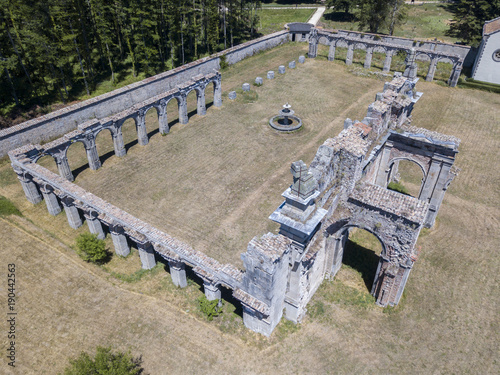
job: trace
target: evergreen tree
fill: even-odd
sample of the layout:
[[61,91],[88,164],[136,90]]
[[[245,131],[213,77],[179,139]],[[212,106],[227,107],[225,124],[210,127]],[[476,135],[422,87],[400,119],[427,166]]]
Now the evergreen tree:
[[485,21],[491,20],[500,16],[500,0],[457,0],[451,7],[452,11],[454,14],[453,21],[450,27],[450,35],[454,36],[469,44],[479,44],[482,37],[482,32]]

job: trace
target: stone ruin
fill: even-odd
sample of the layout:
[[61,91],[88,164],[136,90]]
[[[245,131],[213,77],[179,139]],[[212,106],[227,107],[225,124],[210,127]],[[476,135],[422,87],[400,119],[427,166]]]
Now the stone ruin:
[[[185,99],[190,90],[196,90],[198,98],[198,114],[205,115],[204,90],[210,82],[214,84],[214,106],[221,106],[220,73],[195,77],[174,89],[108,118],[92,120],[79,126],[77,130],[43,146],[28,144],[8,153],[28,200],[34,204],[45,201],[49,214],[57,215],[64,209],[70,227],[77,228],[86,221],[90,231],[103,238],[110,232],[117,255],[129,255],[131,243],[137,246],[143,269],[151,269],[159,258],[167,260],[173,283],[180,287],[186,287],[186,267],[190,267],[203,281],[207,299],[221,299],[220,287],[230,288],[243,306],[243,323],[254,331],[269,336],[282,317],[297,323],[303,319],[310,299],[325,278],[333,278],[341,266],[344,249],[351,227],[362,228],[375,235],[383,246],[371,292],[379,306],[393,306],[398,304],[418,253],[415,246],[421,229],[433,225],[447,188],[459,171],[453,166],[460,139],[413,126],[410,121],[410,115],[421,94],[415,91],[416,81],[408,68],[407,77],[397,73],[368,108],[366,117],[361,121],[346,120],[342,131],[336,137],[327,139],[319,148],[309,167],[302,160],[291,163],[292,183],[282,194],[285,200],[268,218],[280,224],[279,234],[269,233],[253,238],[242,256],[244,271],[230,264],[223,264],[72,183],[73,179],[65,153],[72,142],[84,142],[91,169],[98,169],[100,164],[94,141],[98,131],[109,129],[113,138],[116,156],[125,156],[120,126],[129,117],[136,119],[139,144],[146,145],[148,140],[144,125],[144,114],[150,108],[156,108],[161,132],[168,132],[165,109],[168,100],[178,99],[181,122],[188,123]],[[387,189],[388,183],[396,177],[400,160],[408,160],[418,164],[424,175],[419,195],[415,198]],[[60,177],[36,163],[42,155],[53,155],[59,168]]]

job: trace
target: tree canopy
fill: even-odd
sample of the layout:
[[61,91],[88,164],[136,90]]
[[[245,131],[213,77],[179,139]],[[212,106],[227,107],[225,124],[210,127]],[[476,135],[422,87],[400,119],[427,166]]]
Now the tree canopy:
[[93,359],[87,352],[82,352],[78,358],[70,360],[70,364],[65,370],[63,374],[66,375],[136,375],[141,374],[143,370],[140,364],[140,359],[134,359],[130,353],[114,352],[108,347],[97,347],[96,354]]
[[482,37],[483,26],[486,21],[491,20],[500,16],[500,0],[458,0],[454,3],[450,7],[454,15],[450,29],[450,35],[460,38],[462,41],[468,44],[478,44]]
[[129,75],[144,78],[183,64],[257,36],[255,30],[258,19],[256,12],[261,0],[118,0],[111,1],[100,0],[0,0],[0,108],[4,113],[15,106],[26,107],[37,104],[41,106],[54,101],[67,102],[85,94],[90,95],[103,80],[118,81]]

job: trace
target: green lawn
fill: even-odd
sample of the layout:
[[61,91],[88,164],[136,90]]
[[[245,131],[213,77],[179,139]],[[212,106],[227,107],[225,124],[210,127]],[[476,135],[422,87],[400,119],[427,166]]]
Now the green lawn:
[[285,9],[281,10],[275,9],[262,9],[258,11],[259,21],[259,32],[264,35],[272,33],[278,31],[283,30],[285,24],[292,22],[306,22],[312,15],[315,10],[313,9],[295,9]]
[[[395,29],[394,35],[414,39],[429,39],[437,38],[438,40],[454,43],[457,39],[445,35],[448,28],[449,21],[454,16],[451,12],[447,10],[447,5],[443,4],[424,4],[422,5],[408,5],[408,17],[406,23],[400,26]],[[320,26],[331,29],[358,30],[358,26],[356,20],[346,20],[345,16],[343,12],[335,12],[332,10],[328,10],[321,19]],[[387,33],[387,29],[381,29],[379,33]],[[369,30],[360,30],[366,32]]]

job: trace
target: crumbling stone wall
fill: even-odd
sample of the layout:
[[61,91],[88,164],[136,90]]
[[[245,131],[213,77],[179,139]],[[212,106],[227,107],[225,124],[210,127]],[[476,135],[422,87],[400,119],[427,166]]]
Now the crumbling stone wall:
[[[248,328],[268,336],[284,316],[291,321],[300,322],[307,310],[307,304],[325,277],[334,277],[341,265],[345,243],[352,227],[368,230],[378,238],[383,247],[371,292],[380,306],[396,305],[400,299],[411,270],[418,256],[414,246],[423,225],[432,225],[447,188],[458,171],[452,168],[460,141],[456,138],[412,126],[409,121],[413,107],[422,94],[414,91],[416,79],[396,74],[368,109],[366,117],[361,121],[347,119],[340,134],[321,145],[309,168],[302,160],[291,164],[293,183],[283,194],[286,201],[271,214],[270,219],[280,224],[279,235],[269,233],[251,240],[242,258],[245,269],[240,270],[230,264],[222,264],[176,239],[73,184],[71,170],[64,159],[65,151],[71,142],[80,141],[85,144],[90,167],[96,169],[101,167],[94,140],[98,132],[108,128],[113,134],[117,156],[122,156],[119,129],[125,118],[134,117],[138,128],[139,143],[146,145],[148,140],[141,135],[145,110],[155,107],[160,118],[166,100],[179,99],[179,111],[183,110],[183,99],[190,90],[197,90],[199,114],[204,114],[204,88],[212,82],[216,90],[220,89],[220,74],[213,73],[184,82],[174,90],[152,98],[111,118],[91,121],[79,126],[78,130],[44,146],[26,145],[8,153],[28,200],[34,204],[45,201],[49,214],[56,215],[64,210],[71,228],[78,228],[86,221],[90,231],[104,239],[108,227],[117,255],[129,255],[131,241],[137,245],[143,269],[155,267],[157,256],[168,262],[173,283],[181,288],[187,286],[186,267],[190,267],[203,281],[206,297],[212,300],[221,298],[220,285],[232,289],[234,297],[242,302],[244,323]],[[385,189],[395,162],[402,157],[419,159],[426,176],[419,199]],[[56,157],[61,177],[35,163],[44,153]],[[218,92],[214,99],[216,106],[220,99]],[[160,119],[160,126],[167,124],[166,119]]]

